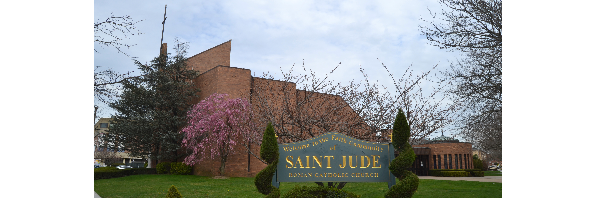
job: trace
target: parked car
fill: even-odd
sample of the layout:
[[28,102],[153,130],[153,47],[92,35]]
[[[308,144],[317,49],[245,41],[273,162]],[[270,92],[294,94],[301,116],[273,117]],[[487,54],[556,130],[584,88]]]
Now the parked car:
[[125,165],[124,165],[120,165],[115,168],[120,169],[128,169],[133,167]]
[[499,168],[495,165],[493,165],[488,168],[488,169],[492,171],[495,171]]
[[94,168],[99,168],[101,166],[98,165],[94,165]]

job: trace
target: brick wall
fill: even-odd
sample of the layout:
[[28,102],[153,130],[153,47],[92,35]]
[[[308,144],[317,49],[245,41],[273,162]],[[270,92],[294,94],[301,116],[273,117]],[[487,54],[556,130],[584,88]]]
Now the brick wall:
[[189,69],[195,70],[203,73],[219,65],[230,66],[230,58],[231,44],[232,40],[223,43],[202,52],[187,59],[187,65]]
[[[445,153],[447,156],[447,162],[451,159],[452,168],[449,165],[448,169],[464,169],[467,162],[467,169],[473,169],[472,156],[472,144],[467,142],[459,142],[457,143],[435,143],[415,145],[413,146],[422,147],[427,147],[431,149],[430,157],[429,159],[430,165],[430,169],[434,169],[434,155],[436,155],[437,166],[440,165],[437,169],[445,169]],[[455,160],[459,160],[459,154],[461,154],[461,160],[459,163],[459,167],[455,167],[456,163]],[[453,155],[449,158],[448,159],[448,155]],[[464,164],[461,167],[461,161]],[[440,156],[440,161],[438,157],[438,156]],[[457,157],[454,155],[457,154]]]
[[[280,133],[285,130],[296,139],[304,140],[321,134],[325,132],[334,131],[365,140],[372,139],[366,135],[367,125],[340,96],[297,90],[296,83],[252,77],[249,69],[230,67],[231,40],[221,44],[189,58],[187,64],[189,69],[198,71],[202,74],[192,81],[199,90],[199,97],[192,102],[196,103],[214,93],[224,93],[229,94],[230,98],[247,98],[251,103],[256,123],[260,123],[260,127],[265,129],[268,119],[264,116],[269,112],[277,123],[282,123],[276,130],[279,135],[278,143],[291,142],[291,138]],[[228,157],[225,170],[225,176],[234,177],[252,177],[267,166],[253,156],[249,156],[242,145],[238,145],[235,149],[236,153]],[[200,164],[194,165],[193,170],[194,175],[210,176],[219,175],[220,159],[207,159]],[[324,119],[326,121],[314,123],[303,128],[299,128],[297,123],[288,118],[307,115]],[[259,147],[253,146],[257,148],[251,148],[254,154],[259,155]]]

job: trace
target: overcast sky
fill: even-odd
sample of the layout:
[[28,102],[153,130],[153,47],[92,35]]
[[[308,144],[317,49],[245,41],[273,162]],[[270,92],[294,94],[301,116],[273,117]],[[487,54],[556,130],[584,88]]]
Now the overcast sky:
[[[455,61],[460,54],[440,49],[429,44],[419,31],[418,25],[426,25],[420,18],[431,19],[430,11],[439,12],[439,4],[435,1],[402,1],[219,1],[215,2],[201,1],[179,1],[168,3],[164,35],[164,42],[169,44],[169,52],[175,52],[172,48],[175,36],[184,41],[189,42],[188,56],[192,56],[217,45],[232,39],[231,66],[250,69],[255,76],[261,76],[263,72],[270,72],[280,79],[280,70],[289,71],[292,65],[301,66],[303,59],[307,68],[313,70],[322,78],[341,62],[341,67],[329,78],[336,82],[347,83],[353,79],[363,80],[358,68],[363,67],[371,80],[378,80],[387,85],[393,85],[382,65],[382,61],[394,75],[401,75],[409,65],[418,73],[430,70],[434,65],[439,64],[437,71],[446,69],[451,61]],[[104,20],[112,15],[117,16],[129,15],[135,20],[144,20],[135,26],[143,35],[131,36],[122,42],[137,45],[123,51],[145,63],[158,56],[165,2],[151,1],[94,1],[94,20]],[[129,71],[139,72],[130,57],[120,54],[114,48],[101,46],[96,43],[94,47],[100,53],[94,53],[94,65],[103,68],[111,68],[122,73]],[[103,108],[99,116],[108,117],[115,112],[100,104]]]

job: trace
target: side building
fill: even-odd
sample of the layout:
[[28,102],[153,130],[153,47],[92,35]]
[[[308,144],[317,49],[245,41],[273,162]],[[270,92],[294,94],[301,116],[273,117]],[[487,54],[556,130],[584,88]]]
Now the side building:
[[[416,155],[416,158],[411,168],[411,171],[420,176],[427,176],[429,170],[434,169],[473,169],[472,143],[466,142],[461,142],[456,139],[448,137],[442,135],[442,136],[416,144],[412,146]],[[398,153],[394,154],[398,156]]]
[[100,118],[99,121],[94,124],[94,165],[102,166],[107,166],[113,163],[123,163],[128,165],[132,164],[136,162],[135,164],[141,164],[145,163],[144,159],[137,157],[130,156],[128,152],[124,150],[109,150],[105,148],[102,138],[108,131],[112,118]]

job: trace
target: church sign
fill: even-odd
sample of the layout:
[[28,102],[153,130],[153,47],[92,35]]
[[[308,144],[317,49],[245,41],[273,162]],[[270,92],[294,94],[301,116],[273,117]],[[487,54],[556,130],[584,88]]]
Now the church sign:
[[389,182],[389,186],[395,183],[395,178],[389,170],[390,161],[394,158],[394,149],[391,144],[385,143],[374,143],[356,139],[336,132],[330,132],[320,136],[294,143],[279,144],[279,160],[275,177],[273,183],[286,182]]

